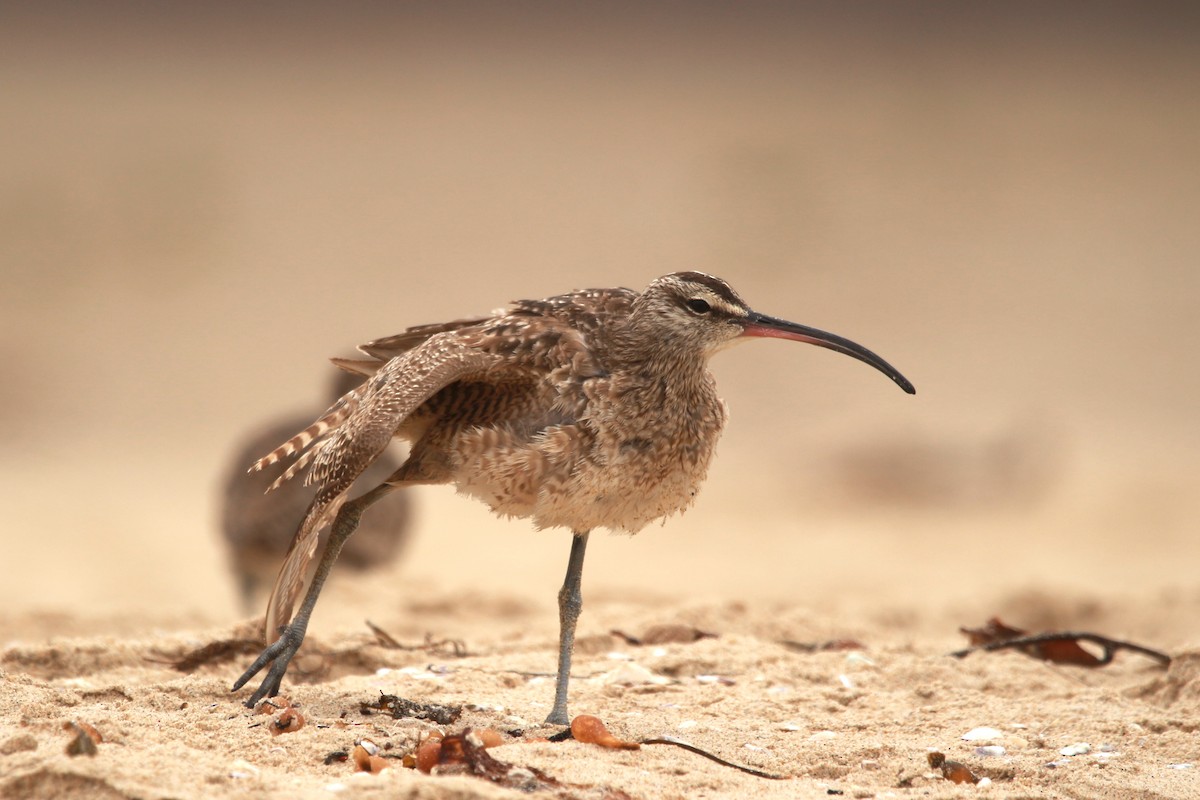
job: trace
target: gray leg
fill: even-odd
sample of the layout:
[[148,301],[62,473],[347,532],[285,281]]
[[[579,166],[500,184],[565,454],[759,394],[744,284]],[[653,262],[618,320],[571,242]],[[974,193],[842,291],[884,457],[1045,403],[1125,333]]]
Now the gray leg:
[[300,607],[290,624],[283,629],[279,638],[264,650],[256,660],[233,685],[232,691],[237,691],[267,665],[272,664],[266,677],[244,705],[253,708],[262,698],[278,694],[284,674],[303,641],[308,623],[323,585],[344,543],[358,526],[362,514],[370,505],[398,487],[385,483],[344,504],[335,518],[330,535],[310,586]]
[[568,690],[576,624],[582,607],[581,584],[582,569],[589,532],[574,534],[565,579],[558,596],[560,617],[560,638],[558,668],[553,709],[546,719],[546,724],[569,725],[569,717],[567,709]]

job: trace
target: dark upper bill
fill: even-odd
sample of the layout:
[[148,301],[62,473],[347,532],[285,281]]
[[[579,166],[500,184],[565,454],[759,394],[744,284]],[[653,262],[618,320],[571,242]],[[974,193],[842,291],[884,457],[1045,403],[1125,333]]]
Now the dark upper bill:
[[890,378],[907,393],[915,395],[915,388],[901,373],[876,354],[864,347],[841,336],[799,324],[757,313],[751,311],[744,324],[743,336],[778,338],[804,342],[836,351],[855,358],[874,367]]

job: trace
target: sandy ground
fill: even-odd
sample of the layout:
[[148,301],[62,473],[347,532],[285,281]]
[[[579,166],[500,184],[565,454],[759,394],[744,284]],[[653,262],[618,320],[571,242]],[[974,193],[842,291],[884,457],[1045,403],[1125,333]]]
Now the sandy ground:
[[[0,538],[0,797],[99,798],[409,796],[436,797],[514,794],[482,779],[393,770],[371,777],[325,757],[367,736],[399,756],[434,724],[359,711],[382,692],[466,709],[446,730],[488,726],[504,733],[494,758],[552,775],[565,795],[655,797],[1200,797],[1199,542],[1200,384],[1193,342],[1200,248],[1199,24],[1190,5],[1151,4],[1064,6],[688,5],[687,10],[614,5],[592,11],[423,8],[361,16],[300,4],[285,16],[78,6],[7,12],[0,34],[0,80],[9,112],[0,131],[0,337],[5,513]],[[864,366],[814,349],[763,341],[720,355],[712,366],[733,416],[696,507],[635,537],[592,537],[571,705],[631,740],[670,736],[787,780],[757,778],[662,744],[626,752],[545,740],[566,534],[502,520],[444,488],[415,491],[413,537],[401,561],[361,578],[338,572],[317,609],[306,658],[284,687],[309,724],[277,737],[227,690],[250,655],[179,673],[162,662],[243,630],[217,527],[217,489],[235,443],[256,422],[318,403],[328,378],[323,358],[402,328],[590,285],[644,286],[654,275],[689,267],[724,276],[759,310],[842,333],[882,353],[918,385],[911,399]],[[1028,630],[1087,630],[1165,650],[1176,658],[1168,670],[1127,651],[1099,670],[1043,663],[1018,653],[947,656],[965,643],[957,628],[995,616]],[[636,647],[610,635],[678,623],[718,634],[700,641]],[[989,778],[990,786],[953,786],[929,770],[931,748]],[[366,618],[406,644],[456,638],[468,653],[386,649],[373,641]],[[67,755],[66,721],[92,724],[104,738],[94,757]],[[863,650],[801,653],[782,643],[856,639]],[[964,741],[979,726],[998,730],[994,741]]]

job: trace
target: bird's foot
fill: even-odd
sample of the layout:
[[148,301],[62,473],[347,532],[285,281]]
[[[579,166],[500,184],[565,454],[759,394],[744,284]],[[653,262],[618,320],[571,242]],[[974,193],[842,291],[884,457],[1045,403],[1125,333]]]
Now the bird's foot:
[[549,725],[569,726],[570,722],[566,709],[563,709],[555,709],[546,717],[544,724]]
[[243,704],[249,708],[255,707],[262,699],[278,695],[282,680],[292,659],[298,650],[304,638],[304,629],[288,625],[277,640],[266,648],[233,685],[231,691],[239,690],[268,664],[270,668],[259,686]]

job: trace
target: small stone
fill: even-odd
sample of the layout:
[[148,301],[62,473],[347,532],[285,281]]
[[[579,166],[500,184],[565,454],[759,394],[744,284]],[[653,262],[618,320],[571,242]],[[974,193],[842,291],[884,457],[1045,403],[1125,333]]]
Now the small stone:
[[229,769],[229,777],[235,779],[253,779],[259,776],[259,769],[245,760],[239,759],[231,763]]
[[960,736],[963,741],[989,741],[1001,738],[1005,735],[1003,732],[995,728],[989,727],[977,727]]
[[1089,743],[1081,742],[1060,749],[1060,755],[1068,757],[1087,754],[1091,752],[1091,747]]
[[645,667],[630,661],[622,664],[600,677],[601,682],[608,684],[634,685],[641,684],[653,684],[662,685],[670,683],[670,679],[664,676],[658,675]]
[[869,658],[860,651],[854,650],[848,652],[845,659],[848,665],[859,665],[873,667],[877,665]]
[[975,755],[982,757],[997,757],[1006,755],[1006,751],[1004,747],[997,745],[978,746],[974,751]]
[[735,685],[736,682],[731,678],[718,675],[705,675],[696,675],[696,680],[702,684],[713,684],[729,686]]

